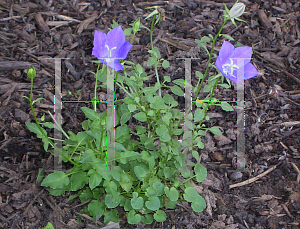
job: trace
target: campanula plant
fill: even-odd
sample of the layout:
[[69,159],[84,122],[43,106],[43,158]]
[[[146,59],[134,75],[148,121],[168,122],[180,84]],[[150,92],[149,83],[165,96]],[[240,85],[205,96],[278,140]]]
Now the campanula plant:
[[[94,36],[94,46],[91,54],[99,60],[93,61],[99,65],[95,74],[96,82],[92,109],[85,107],[81,108],[87,118],[82,124],[82,131],[76,134],[70,131],[64,134],[65,138],[61,152],[63,161],[72,163],[73,167],[67,171],[57,171],[46,176],[41,185],[49,188],[50,194],[58,196],[67,192],[71,193],[69,200],[79,198],[81,202],[92,200],[80,211],[98,219],[102,217],[105,224],[110,221],[121,222],[116,208],[121,207],[126,213],[128,224],[137,224],[141,222],[150,225],[153,221],[162,222],[166,220],[165,209],[174,209],[178,201],[188,201],[194,212],[201,212],[207,207],[204,198],[194,189],[195,182],[202,182],[207,176],[207,169],[200,163],[199,152],[205,147],[201,140],[209,130],[214,134],[222,134],[218,127],[206,127],[202,122],[209,119],[206,113],[210,105],[221,106],[224,111],[233,111],[232,107],[227,103],[213,99],[214,90],[217,86],[222,87],[230,87],[223,83],[223,75],[237,83],[236,68],[245,67],[245,80],[253,77],[258,73],[250,61],[245,62],[243,67],[232,60],[239,57],[251,58],[252,50],[249,46],[236,48],[228,42],[224,41],[215,65],[211,63],[212,59],[217,56],[212,52],[217,39],[221,36],[233,40],[230,36],[220,33],[228,20],[238,20],[245,9],[243,3],[236,3],[230,11],[225,6],[224,17],[224,22],[216,36],[203,37],[195,41],[210,54],[204,74],[196,71],[199,81],[196,86],[192,87],[197,108],[193,113],[192,143],[186,147],[183,137],[184,129],[182,125],[185,113],[179,109],[178,102],[169,94],[164,94],[161,89],[169,89],[175,95],[185,97],[181,88],[185,85],[184,79],[171,80],[169,76],[160,76],[158,68],[169,68],[169,62],[161,57],[159,49],[153,45],[153,29],[164,17],[164,11],[158,7],[151,7],[155,10],[145,19],[152,18],[151,28],[146,30],[150,31],[151,42],[150,57],[147,64],[154,67],[157,83],[145,88],[145,81],[149,80],[145,71],[142,66],[126,60],[128,54],[132,46],[133,38],[140,29],[145,28],[138,18],[132,27],[124,31],[115,21],[113,25],[113,29],[106,34],[96,30]],[[107,132],[109,108],[103,112],[97,111],[97,99],[98,80],[110,87],[112,82],[108,82],[112,76],[115,94],[117,90],[123,90],[125,98],[115,98],[114,128],[114,169],[107,170],[108,157]],[[50,139],[42,126],[53,127],[49,124],[35,118],[37,124],[27,123],[28,128],[44,141],[45,151],[49,145],[57,148]],[[217,74],[209,77],[204,89],[208,94],[209,99],[198,104],[197,97],[211,66],[217,70]],[[193,157],[191,161],[185,161],[186,152],[191,152]],[[29,69],[28,75],[31,79],[31,89],[33,86],[33,70]],[[209,52],[205,44],[212,41],[212,48]],[[33,102],[31,92],[30,103],[33,114]],[[126,41],[126,36],[132,36],[131,43]],[[130,119],[136,126],[127,126]]]

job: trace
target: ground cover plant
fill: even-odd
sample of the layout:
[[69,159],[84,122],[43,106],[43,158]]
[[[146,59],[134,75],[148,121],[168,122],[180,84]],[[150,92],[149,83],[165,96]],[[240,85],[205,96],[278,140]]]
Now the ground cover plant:
[[[150,57],[147,64],[155,69],[157,83],[151,87],[144,87],[144,81],[148,79],[145,71],[141,65],[125,60],[133,44],[126,42],[126,35],[135,34],[141,29],[148,29],[140,24],[140,19],[136,20],[131,29],[123,30],[116,22],[107,34],[95,30],[93,54],[99,60],[94,62],[99,65],[95,74],[95,91],[92,109],[85,107],[81,109],[88,118],[82,124],[83,131],[76,134],[70,131],[66,132],[56,124],[37,119],[32,105],[42,99],[32,100],[33,83],[36,73],[34,68],[29,68],[27,74],[31,81],[30,105],[36,123],[26,123],[28,128],[44,141],[44,150],[54,152],[48,149],[49,145],[60,152],[61,160],[66,163],[70,163],[74,166],[67,172],[57,171],[47,175],[44,179],[40,177],[42,186],[50,187],[49,194],[56,196],[62,195],[66,192],[72,192],[70,200],[78,197],[82,202],[92,199],[86,208],[82,209],[82,213],[86,213],[98,219],[104,216],[104,223],[120,221],[116,207],[122,207],[127,214],[127,220],[129,224],[160,222],[166,221],[165,209],[175,209],[177,201],[188,201],[195,212],[202,212],[206,207],[205,200],[197,191],[190,181],[203,182],[207,175],[206,169],[199,161],[199,150],[203,149],[204,145],[201,139],[208,131],[218,135],[222,134],[218,127],[207,128],[203,123],[204,119],[208,120],[207,112],[210,106],[219,106],[225,111],[233,111],[232,107],[226,102],[222,102],[213,97],[215,88],[219,87],[228,88],[231,80],[238,84],[259,74],[250,62],[252,51],[251,47],[235,47],[228,42],[224,41],[215,64],[211,63],[215,42],[221,36],[233,41],[229,35],[221,34],[223,28],[227,21],[231,20],[234,24],[244,12],[245,4],[237,2],[229,11],[225,5],[224,22],[216,36],[205,36],[196,41],[200,47],[206,50],[209,57],[209,61],[204,74],[196,71],[199,81],[195,87],[190,85],[195,95],[193,99],[196,108],[191,115],[193,121],[190,135],[182,126],[189,111],[182,111],[178,109],[178,102],[169,94],[162,94],[161,89],[168,88],[177,96],[184,97],[185,95],[181,88],[190,83],[182,79],[171,81],[170,76],[164,76],[162,81],[158,73],[158,67],[168,68],[171,64],[162,58],[158,49],[153,44],[153,27],[163,19],[163,11],[157,7],[146,17],[153,20],[149,29],[151,44]],[[127,96],[123,99],[118,100],[114,99],[115,106],[109,107],[103,112],[97,112],[97,105],[100,101],[97,96],[98,82],[105,83],[107,88],[115,91],[118,86]],[[47,135],[43,127],[52,128],[56,127],[64,134],[63,146],[60,150]],[[209,83],[204,87],[204,92],[209,92],[208,100],[198,100],[197,97],[206,77]],[[132,116],[139,123],[133,131],[127,123]],[[114,140],[114,154],[112,159],[109,150],[111,138]],[[241,67],[245,72],[241,81],[237,73]],[[109,136],[107,129],[116,126],[113,135]],[[193,160],[186,162],[186,158],[188,151],[193,156]],[[244,58],[243,63],[237,62],[236,58]],[[212,42],[210,53],[206,44]],[[186,143],[190,136],[191,144]],[[170,86],[171,82],[176,85]]]

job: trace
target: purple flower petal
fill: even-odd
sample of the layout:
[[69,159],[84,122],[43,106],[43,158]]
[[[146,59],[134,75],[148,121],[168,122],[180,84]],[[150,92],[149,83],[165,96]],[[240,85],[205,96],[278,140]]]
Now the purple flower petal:
[[[124,33],[121,27],[121,26],[118,27],[114,29],[113,29],[107,33],[107,38],[106,43],[111,51],[112,56],[115,56],[115,53],[119,47],[121,47],[125,42],[126,41]],[[116,47],[116,49],[112,49],[115,47]]]
[[258,71],[257,70],[254,66],[253,64],[249,63],[244,66],[245,76],[245,80],[247,80],[254,77],[258,75]]
[[108,66],[112,68],[116,71],[122,70],[123,68],[123,66],[117,61],[119,60],[115,60],[112,62],[107,63],[107,67]]
[[128,42],[125,42],[117,51],[115,54],[115,58],[116,57],[123,60],[126,58],[128,53],[132,47],[132,44]]
[[245,58],[244,60],[244,64],[246,64],[250,62],[252,54],[252,49],[251,47],[243,46],[245,47],[241,47],[235,48],[235,49],[231,55],[230,54],[229,58]]
[[222,64],[220,60],[220,56],[218,56],[216,61],[215,64],[216,66],[225,77],[224,71],[223,73],[222,69]]
[[222,45],[219,53],[220,61],[222,62],[226,61],[231,54],[232,54],[235,48],[234,47],[230,42],[224,41]]
[[92,54],[93,55],[99,59],[100,58],[104,58],[108,56],[109,54],[107,48],[105,48],[106,38],[106,34],[96,30],[95,29],[94,40],[93,44],[94,46]]

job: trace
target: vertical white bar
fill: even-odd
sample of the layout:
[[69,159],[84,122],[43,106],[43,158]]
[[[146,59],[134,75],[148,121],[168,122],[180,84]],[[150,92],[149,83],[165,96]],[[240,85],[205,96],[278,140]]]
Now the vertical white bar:
[[185,153],[184,158],[185,156],[185,161],[186,163],[187,155],[192,153],[192,99],[191,92],[192,94],[191,81],[191,58],[184,58],[185,62],[185,106],[184,123],[184,127],[183,142],[183,146],[186,147],[184,151]]
[[244,169],[245,167],[246,162],[245,149],[245,140],[244,129],[245,125],[244,104],[244,63],[245,59],[243,58],[237,58],[237,66],[241,66],[237,71],[238,82],[237,85],[237,165],[237,169]]
[[[61,101],[61,59],[59,58],[55,58],[55,88],[54,109],[54,115],[55,119],[54,126],[54,143],[58,149],[63,149],[62,148],[62,133],[57,126],[58,125],[62,126],[61,125],[61,110],[62,106]],[[62,152],[57,150],[55,147],[54,150],[54,170],[62,170],[62,162],[61,164],[62,158]]]
[[114,70],[109,67],[107,67],[107,169],[110,170],[114,170],[115,162],[114,158],[115,154],[115,133],[114,129],[115,125],[115,117],[114,96]]

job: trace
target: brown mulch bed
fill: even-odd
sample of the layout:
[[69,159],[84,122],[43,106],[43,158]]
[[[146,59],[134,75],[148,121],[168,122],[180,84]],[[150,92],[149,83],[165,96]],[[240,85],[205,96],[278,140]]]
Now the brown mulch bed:
[[[78,199],[68,201],[69,194],[54,198],[36,181],[41,167],[49,174],[52,166],[53,158],[43,150],[43,143],[27,129],[24,122],[34,122],[28,100],[22,96],[29,96],[30,83],[25,72],[28,66],[35,66],[37,73],[34,83],[34,98],[42,97],[47,100],[35,104],[35,111],[39,117],[46,113],[46,120],[51,121],[47,111],[53,112],[54,82],[54,61],[45,58],[71,58],[62,60],[62,74],[63,128],[75,132],[81,131],[81,123],[85,118],[79,107],[90,105],[81,101],[90,101],[93,96],[94,75],[89,72],[96,71],[96,65],[92,63],[93,34],[95,29],[107,33],[114,19],[124,30],[140,16],[143,25],[150,28],[150,22],[143,19],[150,12],[146,7],[158,5],[165,9],[165,21],[154,28],[154,42],[161,52],[162,57],[170,61],[171,67],[167,70],[159,69],[160,76],[168,75],[173,79],[184,78],[184,61],[176,58],[192,57],[200,59],[192,60],[192,70],[204,72],[207,60],[207,56],[204,50],[200,49],[194,41],[210,34],[215,35],[221,25],[222,20],[223,2],[230,8],[235,1],[229,0],[218,0],[204,1],[196,0],[152,1],[117,0],[83,1],[56,0],[24,1],[0,0],[0,201],[0,228],[44,228],[49,221],[57,228],[100,228],[105,226],[102,218],[96,222],[80,211],[87,203],[81,205]],[[242,173],[236,172],[233,167],[236,154],[236,116],[235,112],[222,112],[213,106],[209,111],[210,121],[209,125],[217,125],[224,130],[223,138],[208,134],[205,138],[205,148],[201,152],[201,162],[208,168],[208,178],[199,187],[207,203],[207,208],[201,213],[194,213],[188,204],[179,206],[174,210],[167,211],[167,220],[163,223],[154,223],[150,226],[141,224],[135,226],[127,224],[123,212],[119,212],[123,220],[120,224],[115,224],[111,227],[132,228],[253,228],[300,228],[300,222],[300,49],[300,9],[298,0],[242,0],[247,6],[243,19],[248,23],[237,22],[238,28],[228,22],[222,33],[231,35],[237,42],[253,47],[253,63],[259,71],[260,75],[245,82],[245,128],[247,163],[247,170]],[[141,64],[147,71],[150,86],[156,80],[152,69],[147,66],[148,52],[150,45],[149,33],[142,28],[136,35],[133,47],[129,53],[128,60]],[[236,96],[235,88],[218,90],[215,97],[226,100],[233,100]],[[231,189],[230,185],[248,180],[257,176],[261,176],[256,181],[243,183]],[[223,41],[221,37],[214,48],[218,51]],[[117,95],[120,99],[124,94],[119,90]],[[105,97],[105,91],[98,90]],[[193,76],[193,84],[198,81]]]

